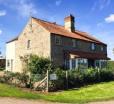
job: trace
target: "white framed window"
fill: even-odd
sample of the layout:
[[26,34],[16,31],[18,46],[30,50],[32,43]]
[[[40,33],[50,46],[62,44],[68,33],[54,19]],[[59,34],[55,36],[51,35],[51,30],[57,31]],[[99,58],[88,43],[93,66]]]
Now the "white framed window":
[[28,40],[27,43],[27,49],[29,49],[31,45],[31,40]]
[[95,60],[95,66],[96,68],[100,68],[100,60]]
[[55,36],[55,44],[57,45],[61,45],[62,42],[61,37],[62,36]]
[[95,63],[95,67],[98,68],[102,68],[100,69],[105,68],[106,68],[107,64],[107,60],[96,60]]
[[69,62],[70,70],[79,68],[83,70],[84,69],[88,68],[88,60],[83,58],[78,58],[74,59],[70,59]]
[[76,47],[76,40],[74,39],[72,39],[72,47]]
[[84,58],[78,58],[78,68],[80,69],[84,69],[88,68],[88,60]]
[[95,43],[92,43],[91,46],[91,50],[95,50]]
[[77,61],[79,60],[75,59],[70,59],[69,62],[69,66],[70,70],[75,69],[77,69]]

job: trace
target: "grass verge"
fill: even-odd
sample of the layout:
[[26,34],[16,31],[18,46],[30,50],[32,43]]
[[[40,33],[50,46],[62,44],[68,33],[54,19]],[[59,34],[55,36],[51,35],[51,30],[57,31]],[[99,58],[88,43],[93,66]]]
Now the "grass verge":
[[92,85],[85,87],[83,87],[79,89],[70,90],[66,91],[51,93],[47,94],[35,93],[23,91],[24,90],[8,85],[4,84],[0,84],[0,97],[14,97],[18,98],[33,99],[41,99],[49,101],[57,102],[68,103],[84,103],[88,102],[95,101],[107,100],[114,99],[114,82],[107,82],[103,83]]

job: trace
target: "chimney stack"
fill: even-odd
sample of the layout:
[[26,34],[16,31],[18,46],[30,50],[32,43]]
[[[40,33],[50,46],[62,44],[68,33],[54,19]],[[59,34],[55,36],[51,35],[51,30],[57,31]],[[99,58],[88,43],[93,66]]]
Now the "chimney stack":
[[64,28],[71,32],[74,32],[75,30],[75,17],[74,16],[70,14],[71,15],[67,17],[66,16],[64,20],[65,24],[64,26],[66,27]]

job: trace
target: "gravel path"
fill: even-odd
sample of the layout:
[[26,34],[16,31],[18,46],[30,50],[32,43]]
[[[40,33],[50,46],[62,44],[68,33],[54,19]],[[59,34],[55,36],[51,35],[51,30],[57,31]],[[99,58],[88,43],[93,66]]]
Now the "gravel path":
[[114,100],[109,100],[111,101],[107,101],[97,102],[92,102],[88,104],[114,104]]
[[[6,98],[6,97],[4,97],[2,98],[2,97],[0,97],[0,104],[63,104],[63,103],[53,103],[53,102],[47,102],[47,101],[43,101],[43,100],[26,100],[26,99]],[[103,101],[103,102],[92,102],[88,104],[114,104],[114,100],[111,100],[111,101]],[[64,104],[65,104],[65,103]]]
[[9,98],[3,98],[5,97],[2,98],[1,96],[0,100],[0,104],[61,104],[59,103],[53,103],[41,100],[29,100],[23,99]]

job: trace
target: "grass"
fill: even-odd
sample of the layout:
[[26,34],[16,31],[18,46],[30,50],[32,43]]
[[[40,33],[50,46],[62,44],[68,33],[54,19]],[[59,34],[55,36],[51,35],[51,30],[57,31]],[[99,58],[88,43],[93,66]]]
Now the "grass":
[[52,93],[47,94],[43,94],[37,93],[27,92],[15,87],[13,87],[9,85],[4,84],[0,84],[0,96],[3,97],[14,97],[18,98],[35,99],[40,99],[56,102],[73,103],[84,103],[88,102],[95,101],[107,100],[114,99],[114,82],[104,82],[106,83],[97,84],[85,87],[83,87],[79,89],[75,90],[77,89],[65,91]]

